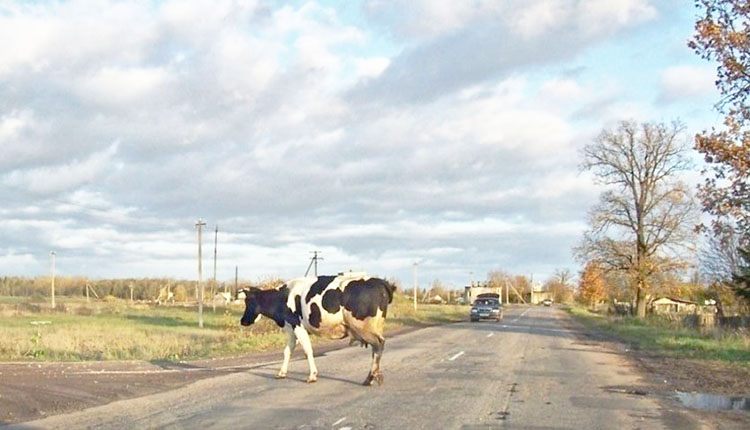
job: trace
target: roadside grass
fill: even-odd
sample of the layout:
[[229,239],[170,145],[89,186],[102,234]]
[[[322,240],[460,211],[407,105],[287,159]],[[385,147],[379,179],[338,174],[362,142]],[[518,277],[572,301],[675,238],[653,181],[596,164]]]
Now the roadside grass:
[[624,341],[641,349],[660,353],[669,357],[709,360],[716,360],[750,367],[750,336],[746,331],[719,328],[703,333],[691,328],[682,327],[675,323],[656,317],[649,317],[643,320],[627,316],[612,316],[593,313],[581,307],[573,306],[567,308],[568,312],[579,321],[589,327],[613,336],[618,339]]
[[386,333],[393,330],[406,326],[416,326],[421,327],[436,324],[454,322],[467,319],[469,314],[469,306],[443,304],[445,305],[419,303],[415,312],[412,300],[400,294],[395,294],[393,302],[389,306],[386,321]]
[[[171,361],[223,357],[283,348],[286,342],[286,334],[266,317],[249,327],[242,327],[239,322],[245,305],[239,304],[216,308],[216,313],[212,312],[211,306],[204,306],[204,329],[198,327],[197,306],[158,306],[147,304],[132,304],[124,300],[112,300],[87,303],[82,299],[66,298],[58,302],[58,309],[52,311],[47,304],[30,303],[2,297],[0,301],[0,361],[22,361],[167,360]],[[414,312],[411,302],[397,294],[388,310],[386,333],[406,327],[436,324],[458,320],[467,314],[466,308],[452,305],[419,305],[419,310]],[[315,343],[326,342],[321,338],[313,337]]]

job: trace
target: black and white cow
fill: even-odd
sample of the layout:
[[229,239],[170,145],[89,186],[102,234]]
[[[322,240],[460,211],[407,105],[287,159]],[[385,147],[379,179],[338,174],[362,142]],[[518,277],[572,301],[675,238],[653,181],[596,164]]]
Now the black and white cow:
[[251,325],[263,316],[271,318],[289,334],[288,341],[284,351],[284,359],[277,377],[286,378],[290,358],[297,342],[301,344],[307,357],[309,368],[308,382],[316,382],[318,373],[314,360],[309,332],[326,337],[338,339],[350,336],[352,342],[359,341],[363,346],[372,345],[372,362],[370,372],[362,385],[371,385],[374,381],[382,384],[383,378],[380,368],[380,361],[383,353],[385,340],[383,334],[388,305],[392,300],[395,287],[385,280],[354,273],[345,273],[338,276],[305,277],[291,280],[279,288],[271,290],[262,290],[255,288],[244,288],[246,309],[240,321],[243,326]]

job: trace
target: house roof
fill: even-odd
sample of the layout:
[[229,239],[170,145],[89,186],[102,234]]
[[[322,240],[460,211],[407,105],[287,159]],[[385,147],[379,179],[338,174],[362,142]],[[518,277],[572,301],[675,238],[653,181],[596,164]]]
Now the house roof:
[[655,298],[654,302],[661,300],[667,300],[678,303],[699,305],[698,304],[697,302],[682,299],[670,297],[661,297],[656,299]]

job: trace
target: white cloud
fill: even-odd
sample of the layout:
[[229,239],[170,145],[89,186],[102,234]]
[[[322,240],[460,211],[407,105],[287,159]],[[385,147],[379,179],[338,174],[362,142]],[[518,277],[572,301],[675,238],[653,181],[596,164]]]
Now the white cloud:
[[169,79],[169,72],[160,67],[131,67],[125,68],[105,67],[95,71],[92,75],[84,77],[77,85],[78,97],[83,100],[102,105],[111,105],[124,107],[144,102],[148,98],[157,98],[159,88],[166,84]]
[[681,101],[687,101],[701,98],[711,95],[715,92],[715,86],[714,82],[716,79],[715,70],[709,67],[702,67],[683,65],[670,67],[663,71],[660,82],[661,90],[657,100],[662,103],[673,103]]
[[590,35],[594,36],[600,34],[608,34],[621,28],[655,19],[658,15],[657,9],[652,5],[650,0],[607,0],[606,2],[598,1],[589,1],[579,2],[579,8],[576,14],[579,27]]
[[374,17],[383,21],[385,25],[392,26],[400,35],[417,39],[438,37],[491,21],[503,22],[525,37],[540,36],[555,29],[565,28],[568,22],[574,23],[581,31],[591,35],[608,34],[623,27],[653,19],[658,15],[656,8],[647,0],[582,1],[578,0],[508,0],[501,2],[490,0],[483,0],[468,2],[458,2],[447,0],[386,0],[367,3],[367,11]]
[[[656,9],[646,0],[621,0],[614,2],[604,2],[569,0],[513,0],[502,2],[472,2],[458,8],[455,22],[442,26],[447,31],[435,33],[429,29],[413,38],[408,30],[405,40],[414,43],[394,58],[389,67],[376,79],[363,82],[349,93],[351,100],[366,104],[389,103],[417,104],[429,102],[445,95],[466,89],[477,83],[504,78],[519,71],[562,64],[573,59],[590,47],[605,43],[617,35],[659,17]],[[420,12],[406,14],[401,20],[395,19],[387,24],[398,30],[426,20],[421,10],[440,10],[441,2],[423,2],[411,9],[400,2],[376,3],[373,14],[393,18],[388,11],[392,9],[403,9]],[[465,9],[471,10],[464,15],[460,11]]]
[[92,154],[85,161],[74,160],[63,165],[38,167],[32,169],[11,171],[3,177],[3,182],[7,185],[25,189],[35,194],[47,194],[70,190],[83,185],[92,181],[112,167],[112,160],[117,151],[118,144],[114,143],[102,151]]
[[10,250],[6,250],[5,254],[0,255],[0,273],[3,273],[5,277],[9,275],[22,276],[28,276],[29,273],[38,273],[46,269],[42,268],[42,263],[38,261],[34,255],[27,253],[18,253],[12,249]]
[[390,59],[383,57],[372,57],[370,58],[355,59],[356,71],[357,78],[376,78],[390,65]]
[[[627,69],[615,77],[589,77],[602,71],[580,55],[648,25],[665,25],[646,0],[599,2],[574,0],[382,1],[364,3],[364,10],[342,9],[312,0],[296,5],[259,1],[73,2],[4,4],[0,13],[0,41],[14,41],[0,51],[0,182],[7,191],[1,212],[11,229],[0,250],[11,262],[33,257],[46,264],[49,248],[59,247],[61,270],[92,276],[195,276],[195,218],[220,224],[220,278],[230,278],[237,263],[245,276],[295,276],[305,269],[311,249],[324,250],[326,272],[360,268],[389,277],[408,275],[416,259],[424,277],[452,280],[500,267],[523,273],[572,264],[569,249],[580,233],[580,222],[594,194],[587,181],[576,176],[577,150],[608,121],[652,116],[652,100],[639,100],[627,89]],[[43,273],[28,263],[27,274]],[[582,69],[574,76],[561,71]],[[615,89],[606,79],[622,84]]]
[[19,138],[24,129],[29,129],[33,120],[31,112],[27,111],[17,111],[4,115],[0,116],[0,146],[9,147]]

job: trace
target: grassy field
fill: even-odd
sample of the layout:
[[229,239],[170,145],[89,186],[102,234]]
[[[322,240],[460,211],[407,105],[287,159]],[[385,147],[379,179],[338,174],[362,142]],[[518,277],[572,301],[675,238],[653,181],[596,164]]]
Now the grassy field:
[[[88,305],[85,300],[61,298],[58,302],[58,310],[52,311],[46,303],[25,303],[13,298],[0,298],[0,361],[158,360],[184,360],[237,355],[249,352],[283,348],[286,336],[273,322],[265,318],[251,327],[241,327],[239,321],[245,305],[233,305],[226,308],[218,306],[214,314],[209,306],[204,307],[204,329],[197,328],[197,307],[146,305],[117,300],[92,302]],[[410,302],[398,294],[389,310],[386,326],[386,334],[407,326],[420,326],[466,319],[468,308],[450,305],[421,305],[416,313]]]
[[741,330],[726,330],[718,329],[705,333],[701,333],[694,329],[680,327],[670,322],[656,317],[652,317],[641,320],[631,317],[606,316],[593,313],[579,307],[569,307],[569,312],[578,320],[588,326],[636,346],[641,349],[655,351],[668,356],[712,360],[716,360],[750,366],[750,334]]

